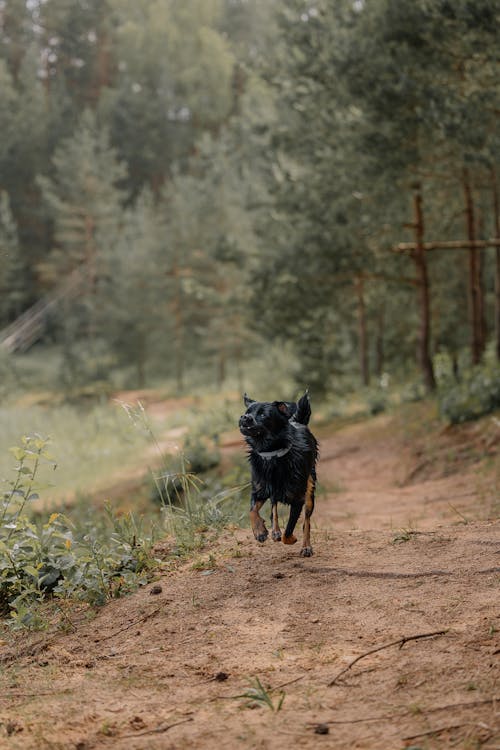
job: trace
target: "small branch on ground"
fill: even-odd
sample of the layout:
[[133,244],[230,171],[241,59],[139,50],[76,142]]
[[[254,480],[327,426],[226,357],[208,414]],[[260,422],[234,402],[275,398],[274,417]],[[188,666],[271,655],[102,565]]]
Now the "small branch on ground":
[[[325,719],[320,723],[328,725],[337,725],[387,721],[391,722],[395,720],[411,713],[411,711],[407,710],[399,714],[385,715],[352,719]],[[428,708],[422,708],[420,712],[424,715],[445,710],[462,709],[472,708],[483,705],[494,703],[500,700],[500,696],[493,696],[492,698],[467,702],[463,702]],[[318,722],[307,722],[307,726],[316,726]],[[413,739],[411,738],[403,738],[406,739]],[[421,735],[414,735],[416,737]]]
[[400,649],[409,641],[429,638],[444,635],[448,632],[448,629],[445,630],[435,631],[428,633],[418,634],[410,636],[406,636],[378,647],[369,650],[360,655],[353,660],[327,684],[328,687],[335,685],[339,678],[353,667],[358,662],[364,658],[372,654],[391,647],[398,645]]
[[168,602],[164,602],[161,606],[156,608],[150,612],[145,615],[133,621],[127,625],[115,631],[109,635],[99,638],[99,643],[110,639],[134,627],[147,621],[164,609]]
[[417,739],[423,737],[430,736],[443,733],[444,732],[462,728],[468,726],[478,726],[484,729],[490,729],[482,724],[475,723],[469,722],[463,722],[458,724],[447,725],[442,727],[431,730],[429,730],[410,736],[403,737],[403,740],[406,741]]
[[171,724],[162,724],[150,730],[146,730],[141,732],[137,732],[132,734],[121,735],[118,739],[132,738],[154,734],[158,734],[163,733],[176,726],[189,722],[193,721],[192,716],[187,718]]

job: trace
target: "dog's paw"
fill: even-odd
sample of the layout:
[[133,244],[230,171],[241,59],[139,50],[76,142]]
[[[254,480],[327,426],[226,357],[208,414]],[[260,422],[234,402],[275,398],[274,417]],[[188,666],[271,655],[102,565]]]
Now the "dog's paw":
[[264,528],[254,532],[255,539],[259,542],[261,543],[265,542],[268,537],[268,532],[266,528],[264,526]]
[[309,557],[313,555],[313,550],[311,546],[305,546],[307,547],[303,547],[300,552],[300,555],[304,557]]
[[272,531],[272,537],[273,541],[277,542],[281,541],[282,537],[281,531]]
[[295,544],[297,542],[297,538],[292,534],[292,535],[287,537],[285,534],[282,539],[283,543],[289,545]]

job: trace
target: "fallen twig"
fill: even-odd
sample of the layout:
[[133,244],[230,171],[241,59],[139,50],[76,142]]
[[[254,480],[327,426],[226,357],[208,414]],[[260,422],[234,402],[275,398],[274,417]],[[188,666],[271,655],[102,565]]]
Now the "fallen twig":
[[166,606],[168,602],[164,602],[161,606],[156,608],[150,612],[137,619],[125,626],[115,631],[109,635],[98,639],[99,644],[104,641],[108,640],[132,628],[137,625],[145,622],[153,617],[161,611]]
[[435,729],[426,731],[409,736],[404,737],[403,740],[406,741],[416,739],[421,737],[430,736],[435,734],[439,734],[443,732],[461,728],[467,726],[477,726],[477,723],[467,722],[463,722],[458,724],[448,725]]
[[[392,722],[399,718],[406,716],[412,712],[410,710],[406,710],[401,713],[388,715],[386,714],[378,716],[353,719],[324,719],[321,723],[331,725],[337,725],[361,723],[388,721]],[[458,708],[463,709],[471,708],[495,702],[500,700],[499,696],[494,696],[488,699],[450,704],[428,708],[422,708],[420,712],[424,715],[445,710],[450,710]],[[317,721],[305,723],[309,726],[317,725]]]
[[193,717],[190,717],[168,725],[161,724],[153,729],[126,735],[121,735],[118,739],[132,738],[154,734],[158,734],[163,733],[176,726],[189,722],[193,721]]
[[300,676],[286,682],[280,684],[271,689],[274,691],[280,689],[286,686],[290,685],[299,681],[306,677],[306,674],[304,674]]
[[[370,717],[354,719],[336,720],[325,720],[320,723],[330,725],[337,725],[352,724],[373,722],[388,721],[393,721],[396,717],[393,715],[383,715],[376,717]],[[315,722],[307,722],[307,726],[314,726],[318,724],[316,720]]]
[[329,682],[327,686],[333,686],[341,676],[351,669],[358,661],[372,654],[396,645],[398,645],[400,649],[404,646],[404,644],[410,641],[433,637],[443,635],[447,633],[448,629],[445,630],[435,631],[428,633],[418,634],[410,636],[405,636],[399,639],[377,647],[365,652],[354,659]]
[[437,706],[430,708],[422,709],[422,713],[426,714],[433,712],[438,712],[444,710],[450,710],[458,708],[470,708],[491,703],[495,703],[496,701],[500,701],[500,696],[493,696],[492,698],[467,702],[463,702],[452,704],[445,705],[441,706]]

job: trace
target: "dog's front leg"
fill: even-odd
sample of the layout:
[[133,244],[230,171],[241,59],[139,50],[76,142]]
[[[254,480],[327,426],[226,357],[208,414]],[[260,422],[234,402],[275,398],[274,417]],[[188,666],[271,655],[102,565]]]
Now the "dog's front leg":
[[310,518],[314,510],[315,492],[315,474],[314,471],[308,479],[305,500],[305,518],[303,526],[303,540],[301,552],[301,556],[310,557],[313,553],[310,538]]
[[257,499],[256,495],[252,492],[251,498],[250,519],[253,533],[257,541],[263,542],[268,538],[268,533],[264,521],[260,515],[259,512],[265,501]]
[[297,539],[293,533],[297,522],[302,510],[302,504],[303,503],[299,502],[291,505],[289,518],[287,524],[284,535],[282,539],[283,543],[288,544],[295,544],[297,541]]
[[282,537],[282,533],[279,524],[277,504],[273,499],[271,499],[272,507],[271,515],[272,529],[272,537],[273,541],[281,541]]

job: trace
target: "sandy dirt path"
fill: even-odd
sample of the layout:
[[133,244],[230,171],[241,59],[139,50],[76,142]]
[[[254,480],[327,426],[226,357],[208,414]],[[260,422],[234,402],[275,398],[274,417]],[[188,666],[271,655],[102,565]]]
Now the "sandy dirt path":
[[[21,750],[35,748],[114,748],[136,750],[206,748],[361,748],[365,749],[500,748],[500,522],[487,519],[497,499],[498,475],[489,460],[457,468],[446,476],[427,471],[425,456],[417,461],[393,417],[383,416],[321,437],[320,492],[315,515],[314,558],[300,559],[297,548],[271,542],[259,546],[245,529],[228,530],[199,555],[195,567],[192,560],[132,596],[110,603],[91,620],[83,613],[73,616],[74,632],[31,636],[3,646],[0,698],[0,747]],[[243,695],[258,676],[275,708],[285,696],[279,712],[265,705],[250,708]],[[396,645],[366,653],[404,637],[411,638],[400,648]]]

